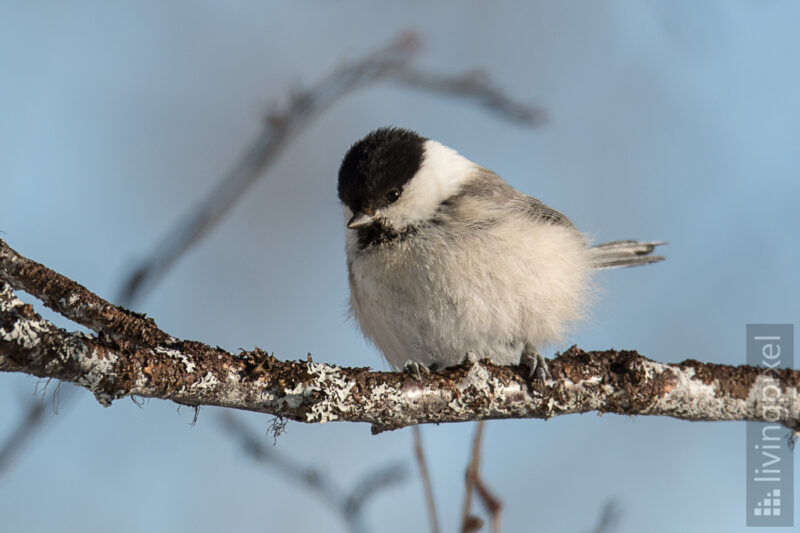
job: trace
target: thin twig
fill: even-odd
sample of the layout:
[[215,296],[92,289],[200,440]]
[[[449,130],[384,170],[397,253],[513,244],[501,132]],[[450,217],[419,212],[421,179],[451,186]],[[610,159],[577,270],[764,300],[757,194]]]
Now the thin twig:
[[419,426],[413,426],[412,430],[414,439],[414,447],[415,457],[420,471],[420,475],[423,486],[431,529],[431,533],[440,533],[439,525],[431,478],[428,470],[423,447],[421,432]]
[[470,460],[465,473],[465,494],[462,515],[462,525],[461,529],[462,533],[471,533],[478,530],[484,524],[481,520],[471,514],[472,500],[475,483],[480,467],[480,463],[482,439],[485,423],[484,421],[480,421],[477,426],[474,438]]
[[407,470],[404,464],[395,464],[379,469],[375,469],[364,474],[347,496],[344,507],[347,511],[356,510],[360,513],[366,502],[378,494],[384,489],[406,479],[407,475]]
[[364,518],[365,503],[378,492],[404,480],[406,476],[406,468],[397,464],[379,468],[367,473],[361,481],[348,493],[340,487],[326,474],[315,467],[304,465],[279,452],[272,446],[266,445],[264,436],[260,436],[250,430],[241,419],[227,411],[221,411],[218,418],[227,435],[239,441],[245,452],[254,460],[281,472],[286,478],[303,486],[315,494],[340,516],[349,530],[354,533],[362,533],[367,531]]
[[408,67],[390,74],[389,79],[416,89],[425,90],[449,96],[457,96],[468,100],[472,100],[478,105],[498,114],[501,118],[527,126],[537,126],[546,123],[547,115],[544,109],[538,108],[513,100],[492,84],[491,78],[486,71],[478,69],[459,75],[446,76],[412,67]]
[[474,481],[475,485],[475,489],[488,513],[490,517],[490,527],[492,533],[500,533],[501,529],[502,507],[502,501],[495,496],[487,487],[479,472]]
[[8,469],[14,458],[22,447],[28,442],[36,431],[41,425],[42,420],[45,418],[46,409],[42,401],[33,400],[29,402],[26,412],[16,426],[6,437],[5,441],[0,447],[0,476]]
[[609,500],[604,505],[602,509],[597,523],[591,531],[591,533],[613,533],[617,528],[620,522],[622,513],[617,504],[614,500]]
[[476,531],[482,527],[483,521],[472,514],[471,509],[473,496],[473,492],[477,492],[490,517],[491,533],[499,533],[501,529],[501,520],[502,502],[492,494],[482,479],[480,472],[483,436],[485,429],[485,421],[480,421],[477,426],[474,438],[470,461],[465,473],[465,497],[462,515],[462,533],[470,533]]
[[258,180],[274,162],[284,147],[317,116],[350,92],[378,81],[391,81],[418,89],[471,100],[505,119],[528,125],[538,125],[544,120],[544,114],[541,109],[515,102],[490,84],[487,77],[476,76],[474,72],[457,75],[444,75],[411,69],[409,63],[421,48],[421,40],[414,32],[405,32],[388,45],[356,62],[342,65],[317,85],[294,93],[283,110],[269,114],[260,133],[233,168],[203,200],[193,208],[133,270],[123,283],[118,300],[122,305],[131,306],[166,273],[179,257],[211,230],[254,182]]

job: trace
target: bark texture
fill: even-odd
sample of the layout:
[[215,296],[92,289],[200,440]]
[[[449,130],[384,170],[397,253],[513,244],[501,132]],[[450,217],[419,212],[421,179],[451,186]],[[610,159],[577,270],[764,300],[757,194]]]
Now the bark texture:
[[[532,385],[526,378],[528,368],[494,365],[489,360],[454,367],[417,379],[403,373],[373,372],[366,368],[345,368],[309,361],[282,361],[259,349],[234,354],[199,342],[177,339],[160,330],[151,319],[108,303],[74,281],[18,254],[0,239],[0,371],[18,372],[75,383],[91,391],[103,406],[130,395],[165,399],[189,406],[212,405],[261,412],[309,423],[340,421],[372,423],[373,433],[416,424],[511,418],[548,418],[559,415],[594,411],[633,415],[659,415],[688,420],[742,420],[778,422],[798,431],[800,372],[744,366],[735,367],[688,360],[675,364],[657,363],[633,351],[612,350],[587,352],[573,347],[549,362],[552,378]],[[95,331],[95,335],[66,331],[41,318],[31,306],[18,299],[14,291],[23,289],[60,314]]]

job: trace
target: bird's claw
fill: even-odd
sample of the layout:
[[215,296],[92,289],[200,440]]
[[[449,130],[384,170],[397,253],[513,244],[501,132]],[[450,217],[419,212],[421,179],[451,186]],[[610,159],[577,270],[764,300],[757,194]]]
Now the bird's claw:
[[545,359],[538,351],[534,349],[526,348],[523,352],[520,359],[520,364],[529,368],[528,379],[534,381],[543,381],[548,378],[552,377]]
[[423,364],[411,360],[407,360],[403,367],[403,372],[409,375],[414,378],[419,382],[423,381],[422,380],[422,374],[429,375],[431,370]]

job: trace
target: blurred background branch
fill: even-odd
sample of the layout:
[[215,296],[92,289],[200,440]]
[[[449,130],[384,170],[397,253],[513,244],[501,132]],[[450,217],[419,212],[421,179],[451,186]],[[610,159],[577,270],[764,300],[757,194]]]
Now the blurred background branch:
[[379,81],[393,82],[416,89],[462,99],[489,110],[504,119],[530,126],[540,125],[546,117],[542,109],[514,101],[491,84],[488,74],[480,70],[456,75],[421,71],[410,64],[421,48],[423,40],[414,32],[404,32],[389,44],[355,62],[343,64],[315,86],[293,92],[283,109],[269,113],[259,134],[227,176],[200,202],[174,227],[169,229],[157,246],[135,267],[122,284],[118,298],[120,304],[130,308],[162,278],[176,261],[215,226],[250,187],[255,182],[264,175],[288,143],[317,116],[350,92]]
[[488,488],[482,478],[480,470],[483,441],[486,421],[478,421],[473,440],[472,449],[465,474],[465,496],[462,515],[461,533],[473,533],[483,528],[483,520],[472,513],[472,502],[474,493],[476,493],[485,507],[490,519],[490,533],[501,533],[501,521],[502,503]]
[[0,477],[6,471],[21,448],[29,443],[38,428],[40,428],[47,412],[43,401],[30,400],[25,408],[21,408],[22,415],[16,427],[5,436],[5,440],[0,446]]
[[413,426],[412,430],[414,442],[414,455],[419,469],[421,482],[422,483],[431,533],[440,533],[438,514],[432,482],[426,459],[421,432],[421,429],[417,426]]
[[613,500],[608,500],[603,506],[599,517],[596,523],[589,533],[614,533],[618,528],[621,521],[622,513],[617,502]]
[[46,383],[40,398],[34,391],[34,397],[25,401],[25,406],[20,408],[21,416],[14,429],[6,434],[4,439],[0,444],[0,478],[12,465],[14,461],[26,447],[31,444],[48,421],[58,414],[60,409],[68,406],[72,401],[78,388],[70,384],[63,384],[57,381],[53,391],[48,393]]
[[405,466],[398,463],[371,469],[348,491],[318,467],[302,464],[279,452],[273,445],[267,444],[266,434],[257,434],[248,427],[241,418],[227,410],[221,410],[217,418],[224,433],[230,438],[239,442],[243,451],[253,460],[269,469],[280,472],[287,480],[301,485],[313,493],[330,508],[336,512],[351,533],[366,533],[371,530],[366,524],[364,509],[367,503],[381,492],[406,480],[408,471]]

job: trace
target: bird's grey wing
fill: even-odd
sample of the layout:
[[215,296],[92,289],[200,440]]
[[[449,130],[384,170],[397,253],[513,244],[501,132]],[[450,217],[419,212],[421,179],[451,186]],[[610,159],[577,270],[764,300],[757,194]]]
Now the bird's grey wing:
[[556,225],[561,225],[570,228],[574,228],[574,226],[564,214],[548,206],[536,198],[532,197],[526,197],[527,206],[532,216],[537,219]]
[[512,211],[522,212],[527,216],[548,223],[574,229],[572,223],[560,212],[546,205],[538,199],[522,194],[490,170],[480,167],[477,171],[477,177],[468,184],[456,195],[445,201],[439,210],[439,214],[447,213],[452,218],[473,225],[497,220]]

